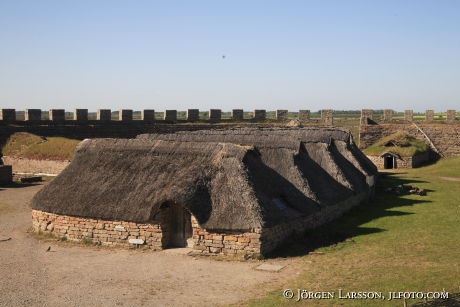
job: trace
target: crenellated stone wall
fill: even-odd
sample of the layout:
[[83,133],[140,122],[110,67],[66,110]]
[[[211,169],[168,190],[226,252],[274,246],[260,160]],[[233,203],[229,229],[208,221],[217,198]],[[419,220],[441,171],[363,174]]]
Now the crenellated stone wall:
[[[89,120],[88,109],[76,109],[72,112],[72,116],[66,113],[64,109],[50,109],[47,116],[41,109],[26,109],[24,112],[24,120],[17,120],[18,112],[14,109],[0,109],[0,123],[14,123],[18,124],[22,121],[30,125],[45,124],[65,125],[72,124],[106,124],[110,122],[126,122],[137,121],[146,123],[159,122],[167,122],[171,123],[180,122],[194,122],[199,120],[213,123],[217,122],[240,121],[263,122],[269,120],[284,121],[288,120],[290,116],[297,118],[301,121],[311,121],[311,114],[310,110],[301,110],[291,113],[287,110],[283,109],[268,112],[264,109],[258,109],[254,110],[244,118],[244,109],[233,109],[230,117],[223,118],[221,109],[211,109],[200,117],[200,113],[199,109],[187,109],[185,119],[182,114],[180,119],[177,110],[167,110],[163,112],[161,118],[155,115],[155,110],[151,109],[142,110],[140,118],[136,114],[136,120],[134,117],[134,111],[129,109],[122,109],[118,111],[118,118],[112,118],[112,109],[98,109],[96,113],[96,120]],[[333,125],[334,121],[334,109],[323,109],[321,112],[321,121],[315,120],[312,122],[328,125]],[[363,109],[361,112],[361,124],[366,125],[375,120],[374,115],[374,110],[370,109]],[[457,114],[455,110],[448,110],[445,114],[445,122],[452,123],[457,121]],[[388,122],[393,121],[395,113],[393,110],[387,109],[383,111],[383,121]],[[414,121],[414,114],[413,110],[404,110],[404,121],[409,122]],[[434,114],[433,110],[426,110],[425,121],[434,121]],[[268,118],[267,113],[272,113]]]
[[[395,111],[390,109],[384,109],[383,112],[383,118],[381,118],[380,123],[387,123],[395,121],[398,122],[405,121],[405,123],[420,122],[430,122],[447,123],[451,124],[454,123],[458,123],[457,114],[456,110],[448,110],[444,113],[438,113],[438,119],[435,119],[435,114],[434,110],[426,110],[424,118],[418,114],[416,119],[413,110],[405,110],[401,118],[399,114],[399,119],[395,119]],[[361,112],[361,125],[371,125],[379,123],[374,116],[375,114],[374,110],[370,109],[363,109]]]

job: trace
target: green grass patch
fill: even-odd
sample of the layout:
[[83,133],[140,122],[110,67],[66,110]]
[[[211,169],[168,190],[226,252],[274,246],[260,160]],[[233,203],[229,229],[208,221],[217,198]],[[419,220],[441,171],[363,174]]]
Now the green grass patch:
[[62,137],[49,137],[45,138],[29,133],[23,132],[19,132],[11,135],[10,137],[2,149],[3,155],[17,157],[42,160],[46,159],[55,160],[73,160],[75,149],[80,140],[69,139]]
[[364,150],[364,153],[371,155],[380,155],[386,152],[390,152],[404,156],[412,156],[418,153],[425,152],[429,150],[429,146],[423,141],[417,139],[410,135],[405,132],[397,132],[395,133],[383,138],[376,143],[370,146]]
[[[441,161],[435,165],[393,173],[384,173],[379,179],[375,198],[368,204],[360,206],[352,210],[339,220],[309,232],[295,244],[285,246],[285,256],[298,257],[302,267],[298,274],[278,289],[259,299],[245,303],[250,306],[404,306],[404,300],[388,300],[389,292],[410,291],[446,291],[450,293],[460,293],[460,261],[460,205],[458,201],[460,190],[459,182],[441,179],[445,176],[452,176],[452,169],[460,170],[460,157]],[[287,300],[283,297],[283,289],[292,289],[296,295],[299,288],[311,291],[327,291],[336,293],[335,298],[326,300],[311,299],[296,303],[296,297]],[[428,196],[408,195],[397,196],[387,193],[385,189],[401,184],[416,186],[428,190]],[[385,300],[338,299],[339,288],[344,293],[350,291],[369,291],[382,292]],[[412,304],[423,300],[409,299],[407,303]],[[322,244],[304,244],[304,242],[322,242]],[[308,254],[309,250],[317,253]]]
[[436,164],[428,166],[423,169],[423,175],[428,176],[438,176],[447,177],[460,178],[459,165],[460,167],[460,157],[452,157],[452,158],[440,160]]

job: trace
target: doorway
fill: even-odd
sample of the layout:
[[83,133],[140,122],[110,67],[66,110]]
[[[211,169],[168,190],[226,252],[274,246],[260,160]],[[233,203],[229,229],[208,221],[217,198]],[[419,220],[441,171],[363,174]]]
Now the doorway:
[[396,168],[396,164],[395,157],[391,155],[386,155],[388,156],[384,156],[384,169],[391,169]]
[[169,202],[163,206],[164,214],[164,223],[163,227],[165,231],[163,240],[163,248],[176,248],[187,247],[189,239],[192,237],[193,233],[191,221],[191,214],[184,207],[179,204],[173,202]]

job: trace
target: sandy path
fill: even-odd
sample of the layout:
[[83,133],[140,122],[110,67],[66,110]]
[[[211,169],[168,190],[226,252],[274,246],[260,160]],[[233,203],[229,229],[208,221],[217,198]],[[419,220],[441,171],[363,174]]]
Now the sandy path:
[[[0,306],[187,306],[212,306],[229,304],[244,300],[272,289],[294,275],[298,266],[293,259],[279,259],[266,261],[268,263],[288,265],[279,273],[254,270],[262,262],[239,262],[219,261],[182,255],[173,250],[159,252],[88,247],[74,244],[42,241],[28,235],[26,231],[31,225],[30,210],[27,206],[28,201],[42,186],[38,185],[21,188],[4,188],[0,190],[0,238],[12,237],[9,241],[0,242]],[[51,244],[51,252],[45,251]]]

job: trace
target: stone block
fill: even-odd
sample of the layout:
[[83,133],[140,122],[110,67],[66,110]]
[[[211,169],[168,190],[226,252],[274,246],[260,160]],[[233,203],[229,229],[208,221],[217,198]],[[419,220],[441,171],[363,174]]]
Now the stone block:
[[245,233],[245,236],[250,238],[252,239],[255,238],[253,239],[258,239],[262,236],[261,235],[260,233]]
[[243,237],[239,237],[238,240],[238,242],[243,243],[248,243],[250,242],[250,238]]
[[177,110],[166,110],[164,113],[164,120],[167,121],[176,121],[177,119]]
[[253,113],[253,119],[257,121],[265,121],[266,119],[266,110],[260,109],[255,109]]
[[63,123],[65,120],[65,110],[63,109],[53,109],[49,110],[49,120],[56,123]]
[[12,122],[16,121],[16,110],[14,109],[0,109],[0,120],[6,122]]
[[187,112],[187,121],[192,121],[190,122],[198,121],[199,119],[199,109],[188,109]]
[[78,123],[86,123],[88,120],[88,109],[75,109],[73,119]]
[[456,110],[448,110],[447,113],[447,122],[454,122],[456,119]]
[[25,117],[25,121],[41,121],[41,109],[26,109],[24,115]]
[[141,120],[143,120],[145,122],[153,122],[155,119],[155,110],[151,109],[145,109],[141,111]]
[[120,110],[119,111],[119,119],[120,121],[127,122],[132,121],[133,117],[133,111],[129,109],[122,109]]
[[299,110],[299,114],[298,114],[300,122],[301,121],[309,121],[311,117],[311,113],[310,110]]
[[429,122],[434,121],[434,110],[426,110],[425,116],[425,120]]
[[244,118],[244,113],[243,109],[233,109],[232,112],[232,120],[238,121],[242,121]]
[[209,112],[209,120],[213,122],[217,122],[221,121],[221,109],[210,109]]
[[238,251],[234,249],[224,248],[222,249],[222,253],[227,254],[236,254],[237,252]]
[[392,121],[393,115],[393,110],[391,109],[386,109],[382,112],[384,112],[383,117],[384,115],[384,121]]
[[222,249],[223,248],[217,247],[210,247],[209,250],[211,253],[221,253]]
[[405,110],[404,115],[404,119],[407,121],[412,122],[413,120],[413,110]]
[[368,124],[368,120],[373,120],[373,110],[369,109],[362,109],[361,112],[361,125],[366,125]]
[[321,118],[323,122],[326,126],[332,126],[333,124],[333,115],[334,111],[331,109],[323,109],[325,110],[321,110]]
[[276,110],[276,119],[279,121],[284,121],[288,120],[288,110]]
[[97,116],[96,120],[100,121],[105,122],[111,121],[111,110],[109,109],[98,109],[97,112]]

